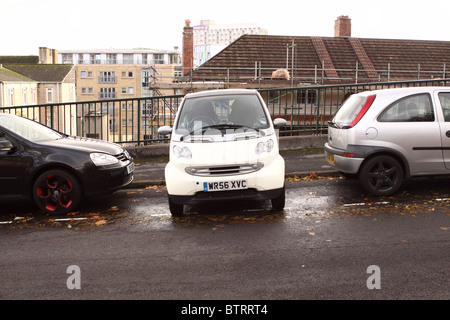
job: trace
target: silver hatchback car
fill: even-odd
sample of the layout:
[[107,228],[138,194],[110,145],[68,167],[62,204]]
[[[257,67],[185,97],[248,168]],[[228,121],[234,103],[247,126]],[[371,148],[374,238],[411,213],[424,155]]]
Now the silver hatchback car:
[[369,192],[378,196],[390,195],[396,192],[401,186],[403,179],[408,177],[450,174],[450,87],[415,87],[411,88],[390,89],[362,92],[351,96],[346,100],[329,123],[328,134],[328,141],[324,147],[328,162],[345,175],[355,175],[359,177],[361,185]]

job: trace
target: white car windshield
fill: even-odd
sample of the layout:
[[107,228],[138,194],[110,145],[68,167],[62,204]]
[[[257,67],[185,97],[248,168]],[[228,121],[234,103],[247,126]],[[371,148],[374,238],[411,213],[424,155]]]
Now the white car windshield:
[[179,132],[186,132],[193,133],[199,130],[200,132],[206,129],[216,129],[220,130],[235,129],[248,129],[257,130],[269,128],[269,122],[260,101],[256,95],[241,95],[228,95],[203,97],[186,99],[182,107],[178,121],[175,129]]
[[31,120],[17,116],[11,115],[0,115],[0,126],[28,140],[33,141],[55,140],[63,137],[63,135],[49,128]]

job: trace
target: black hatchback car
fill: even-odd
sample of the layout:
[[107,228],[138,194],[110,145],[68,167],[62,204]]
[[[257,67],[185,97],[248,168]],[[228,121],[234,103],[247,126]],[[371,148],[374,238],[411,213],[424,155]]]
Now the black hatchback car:
[[104,141],[85,138],[67,136],[34,121],[14,115],[0,113],[0,198],[12,198],[31,197],[39,208],[47,213],[62,214],[72,211],[77,207],[83,196],[90,196],[112,192],[131,183],[133,179],[134,162],[126,150],[116,144]]

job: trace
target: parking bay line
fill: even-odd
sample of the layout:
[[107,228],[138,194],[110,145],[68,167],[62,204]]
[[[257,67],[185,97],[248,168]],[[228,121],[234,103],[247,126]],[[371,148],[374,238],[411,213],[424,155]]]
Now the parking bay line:
[[390,203],[386,201],[382,202],[368,202],[358,203],[344,204],[344,207],[355,206],[362,206],[379,205],[385,205]]

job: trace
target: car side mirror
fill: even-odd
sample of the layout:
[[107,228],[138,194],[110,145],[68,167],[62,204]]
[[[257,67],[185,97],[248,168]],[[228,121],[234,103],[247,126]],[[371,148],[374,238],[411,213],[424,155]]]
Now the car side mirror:
[[1,141],[0,142],[0,151],[12,151],[10,150],[14,148],[13,147],[12,143],[8,140],[3,140]]
[[276,128],[282,127],[286,125],[286,123],[287,123],[285,119],[281,118],[278,118],[274,119],[273,123]]
[[172,133],[172,127],[168,126],[163,126],[159,128],[158,129],[158,134],[160,135],[164,135],[164,136],[168,135]]

